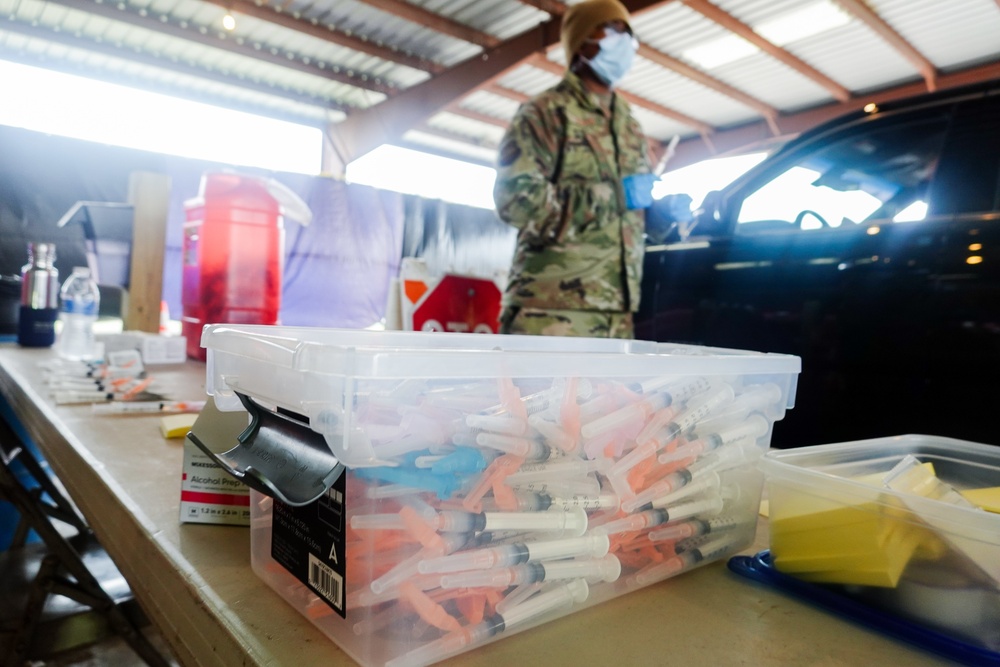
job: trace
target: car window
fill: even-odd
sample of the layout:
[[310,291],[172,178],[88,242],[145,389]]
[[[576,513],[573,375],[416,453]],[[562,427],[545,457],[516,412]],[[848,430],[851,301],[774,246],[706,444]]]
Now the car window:
[[947,146],[941,158],[939,172],[934,181],[931,192],[931,215],[961,215],[1000,211],[1000,124],[997,120],[1000,116],[1000,94],[965,101],[959,108],[949,132]]
[[796,226],[806,230],[840,226],[887,219],[902,222],[922,219],[928,208],[929,184],[939,161],[948,120],[943,116],[851,134],[788,163],[743,200],[737,219],[740,233]]

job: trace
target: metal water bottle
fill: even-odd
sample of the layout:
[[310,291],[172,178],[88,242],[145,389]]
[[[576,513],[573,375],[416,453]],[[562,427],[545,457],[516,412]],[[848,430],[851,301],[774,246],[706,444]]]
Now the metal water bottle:
[[55,266],[56,250],[55,245],[50,243],[28,243],[29,262],[22,268],[21,299],[18,324],[18,344],[27,347],[49,347],[55,342],[55,323],[58,317],[60,284],[58,271]]

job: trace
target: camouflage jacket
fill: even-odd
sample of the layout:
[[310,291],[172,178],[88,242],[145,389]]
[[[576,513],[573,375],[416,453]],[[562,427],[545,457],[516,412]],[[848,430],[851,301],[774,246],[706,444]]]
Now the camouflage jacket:
[[625,100],[615,94],[610,120],[576,74],[569,72],[557,86],[537,96],[520,107],[500,145],[494,198],[500,218],[518,229],[518,240],[503,305],[542,308],[627,312],[638,310],[643,253],[644,210],[626,210],[622,181],[626,175],[650,172],[644,137]]

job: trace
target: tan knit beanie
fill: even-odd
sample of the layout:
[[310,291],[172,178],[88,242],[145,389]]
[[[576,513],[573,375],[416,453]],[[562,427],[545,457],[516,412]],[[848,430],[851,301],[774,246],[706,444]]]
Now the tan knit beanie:
[[597,27],[610,21],[620,20],[629,25],[630,19],[628,11],[618,0],[584,0],[586,1],[569,6],[562,18],[561,31],[561,41],[566,58],[567,67],[571,64],[572,58]]

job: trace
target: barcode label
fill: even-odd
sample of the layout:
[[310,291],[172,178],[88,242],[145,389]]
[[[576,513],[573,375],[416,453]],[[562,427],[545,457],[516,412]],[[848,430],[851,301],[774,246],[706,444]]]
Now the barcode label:
[[343,608],[342,586],[343,580],[340,575],[312,554],[309,554],[308,583],[312,587],[338,610]]

